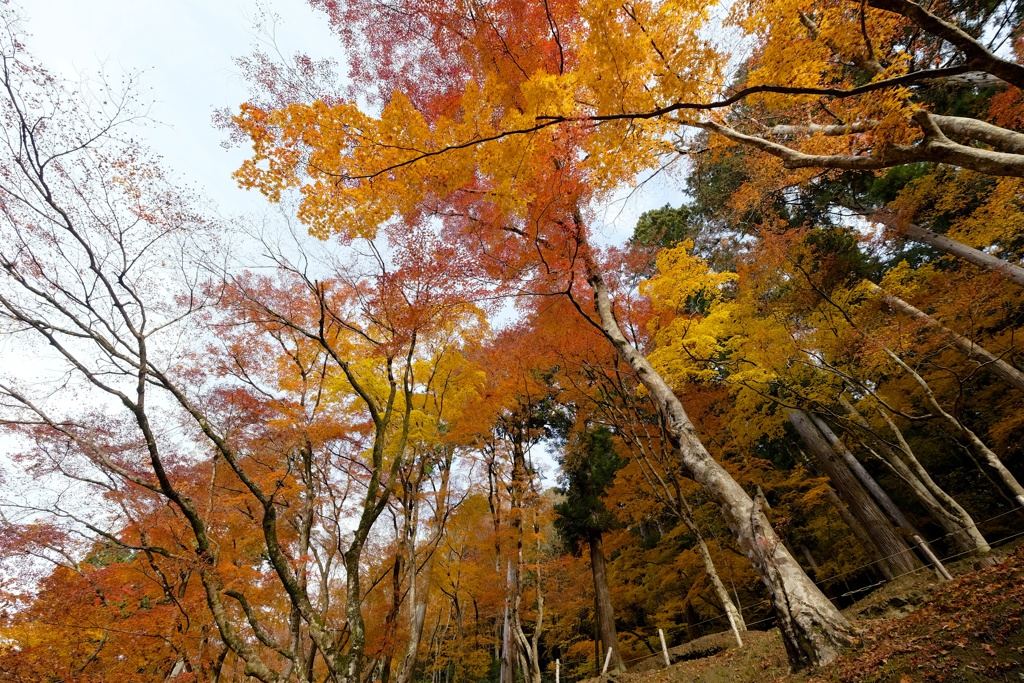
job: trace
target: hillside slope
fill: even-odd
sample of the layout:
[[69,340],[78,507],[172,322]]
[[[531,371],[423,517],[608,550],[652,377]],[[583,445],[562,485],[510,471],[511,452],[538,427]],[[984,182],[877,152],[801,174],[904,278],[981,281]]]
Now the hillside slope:
[[[995,567],[967,571],[948,582],[939,584],[924,576],[887,586],[846,611],[863,631],[864,644],[825,669],[794,675],[789,673],[778,632],[748,632],[744,649],[733,648],[730,634],[715,634],[672,650],[673,658],[686,660],[654,671],[634,671],[616,679],[633,683],[767,683],[867,683],[923,681],[963,682],[1024,681],[1024,546],[1020,546]],[[653,659],[645,665],[655,666]]]

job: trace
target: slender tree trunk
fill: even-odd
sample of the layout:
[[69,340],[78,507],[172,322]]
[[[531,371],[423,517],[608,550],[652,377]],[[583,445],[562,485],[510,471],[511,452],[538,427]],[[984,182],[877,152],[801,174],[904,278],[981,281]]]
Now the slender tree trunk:
[[391,664],[394,652],[398,618],[402,600],[402,555],[399,551],[395,557],[392,573],[392,599],[390,608],[385,618],[384,630],[384,647],[381,653],[381,670],[380,679],[381,683],[388,683],[390,678]]
[[608,585],[605,558],[603,552],[602,533],[591,533],[588,539],[590,553],[592,574],[595,588],[598,627],[603,645],[602,649],[605,654],[608,648],[612,650],[610,670],[624,672],[626,669],[619,652],[613,606]]
[[961,551],[973,554],[987,564],[988,560],[982,559],[990,554],[991,548],[976,526],[972,517],[958,502],[936,483],[920,462],[904,438],[902,432],[892,421],[884,410],[879,411],[896,438],[899,448],[894,448],[874,431],[868,422],[845,397],[840,397],[840,402],[853,418],[877,444],[881,455],[878,455],[909,488],[939,524],[944,528],[956,547]]
[[[409,640],[396,683],[409,683],[415,670],[415,664],[425,622],[430,584],[434,569],[434,554],[427,560],[423,569],[419,571],[416,556],[415,536],[418,525],[418,511],[413,511],[412,532],[407,538],[407,558],[410,568],[410,631]],[[448,495],[451,466],[451,451],[443,463],[442,482],[435,495],[435,513],[431,528],[431,545],[435,547],[441,540],[444,529],[445,512],[444,508],[448,503]],[[423,589],[418,588],[421,581]]]
[[723,583],[714,565],[708,548],[703,538],[698,534],[697,539],[697,548],[709,579],[728,619],[732,631],[739,647],[744,645],[741,633],[746,631],[746,625],[736,606]]
[[362,543],[354,542],[344,554],[344,563],[346,571],[346,596],[345,613],[350,636],[349,658],[346,670],[346,679],[348,683],[356,683],[360,681],[364,663],[364,656],[366,637],[364,620],[361,608],[362,597],[359,576],[359,562],[361,557]]
[[800,549],[811,568],[816,575],[820,570],[820,566],[808,547],[804,544],[800,544]]
[[[660,412],[669,440],[679,453],[683,468],[720,507],[741,548],[754,565],[769,591],[791,666],[796,669],[828,663],[835,659],[843,650],[859,641],[858,633],[809,578],[774,532],[762,510],[762,498],[752,499],[724,468],[713,459],[700,441],[693,425],[672,389],[647,360],[625,337],[615,317],[605,281],[591,256],[585,254],[588,281],[594,294],[595,307],[601,329],[617,350],[620,356],[637,374]],[[582,232],[582,219],[577,216],[577,221]]]
[[865,488],[854,475],[849,467],[838,455],[808,414],[800,410],[789,410],[788,419],[803,439],[823,471],[831,480],[840,496],[868,533],[871,542],[875,544],[881,556],[878,566],[886,578],[891,579],[918,569],[923,566],[907,543],[899,534]]
[[885,349],[886,353],[909,374],[913,377],[923,391],[928,402],[938,414],[968,439],[971,446],[998,475],[1020,504],[1024,507],[1024,487],[1005,466],[998,457],[977,435],[955,416],[945,410],[938,401],[925,379],[889,349]]
[[686,500],[679,491],[678,496],[678,513],[687,528],[695,537],[698,553],[704,565],[705,571],[724,610],[739,647],[744,645],[741,633],[747,630],[744,620],[720,577],[703,536],[696,524]]
[[516,647],[512,631],[512,595],[513,589],[512,584],[515,580],[512,561],[509,557],[507,561],[506,580],[506,600],[502,633],[502,654],[499,683],[515,683],[515,655]]
[[975,359],[1008,384],[1019,391],[1024,392],[1024,373],[976,343],[967,337],[947,328],[930,316],[903,300],[886,292],[876,285],[869,283],[871,288],[881,296],[883,300],[893,308],[922,323],[927,327],[937,331],[955,344],[968,358]]

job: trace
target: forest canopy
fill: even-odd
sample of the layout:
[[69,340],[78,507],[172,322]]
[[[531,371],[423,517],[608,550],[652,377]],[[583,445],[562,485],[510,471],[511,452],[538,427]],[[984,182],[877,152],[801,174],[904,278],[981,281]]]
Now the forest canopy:
[[[708,633],[726,632],[742,648],[748,630],[777,628],[793,671],[827,665],[864,640],[842,609],[880,586],[966,558],[978,568],[992,566],[1024,515],[1024,357],[1016,343],[1024,325],[1024,40],[1018,3],[752,0],[746,3],[577,0],[309,0],[340,41],[346,86],[332,86],[330,63],[261,53],[239,57],[251,97],[215,120],[247,155],[233,178],[280,210],[274,221],[219,218],[138,139],[137,118],[145,106],[133,81],[92,98],[36,61],[15,9],[0,5],[0,338],[39,374],[6,370],[0,378],[0,426],[10,447],[0,473],[0,675],[9,681],[536,682],[619,671]],[[599,246],[598,215],[617,195],[671,171],[686,195],[681,205],[649,206],[625,244]]]

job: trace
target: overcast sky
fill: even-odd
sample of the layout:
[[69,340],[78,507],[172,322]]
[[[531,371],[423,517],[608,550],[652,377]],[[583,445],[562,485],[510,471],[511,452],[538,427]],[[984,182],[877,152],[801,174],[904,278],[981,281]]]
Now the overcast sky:
[[[140,71],[145,94],[152,100],[151,116],[156,122],[145,131],[152,147],[164,157],[177,174],[200,187],[216,201],[222,213],[230,215],[262,206],[262,197],[238,189],[230,176],[242,159],[246,150],[226,150],[219,146],[225,135],[211,126],[212,111],[226,106],[234,109],[246,99],[246,85],[232,59],[250,52],[258,39],[253,25],[260,11],[255,0],[21,0],[27,22],[29,51],[46,67],[71,79],[102,71],[113,77]],[[277,34],[279,45],[287,54],[300,50],[314,56],[338,56],[341,50],[320,16],[303,0],[273,0],[272,11],[281,16]]]
[[[229,216],[265,207],[260,195],[239,190],[230,176],[245,155],[245,149],[224,150],[220,145],[225,135],[211,126],[211,112],[224,106],[234,109],[246,99],[246,85],[232,59],[249,53],[259,38],[253,26],[263,6],[281,18],[276,25],[277,43],[283,53],[304,52],[315,58],[329,56],[344,60],[338,42],[330,32],[322,15],[309,7],[306,0],[213,0],[21,0],[29,33],[28,49],[48,68],[72,79],[102,71],[112,76],[142,71],[142,83],[153,103],[151,115],[156,122],[145,131],[152,147],[166,159],[170,167],[216,202],[222,215]],[[631,199],[614,202],[602,213],[604,225],[597,228],[598,242],[621,242],[630,235],[639,212],[681,199],[672,181],[660,178],[631,194]]]

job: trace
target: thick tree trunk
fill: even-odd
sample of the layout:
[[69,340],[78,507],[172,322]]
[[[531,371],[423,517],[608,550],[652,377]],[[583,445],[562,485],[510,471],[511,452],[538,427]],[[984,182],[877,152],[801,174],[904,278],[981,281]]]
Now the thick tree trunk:
[[1024,286],[1024,268],[977,249],[968,246],[962,243],[913,223],[902,223],[893,215],[881,212],[872,216],[882,223],[903,233],[911,239],[931,246],[941,251],[990,271],[998,272],[1017,285]]
[[883,579],[890,578],[882,570],[884,558],[877,546],[873,541],[870,534],[860,521],[850,510],[847,504],[843,502],[833,489],[829,487],[826,492],[830,501],[865,550],[872,561],[868,568],[871,573]]
[[957,346],[968,358],[975,359],[1011,386],[1024,393],[1024,373],[1013,366],[974,342],[967,337],[947,328],[930,316],[903,300],[886,292],[876,285],[869,283],[872,290],[878,293],[887,304],[912,318],[921,322],[928,327],[939,332]]
[[609,647],[612,651],[609,670],[623,672],[627,669],[620,656],[612,602],[608,585],[605,558],[603,552],[602,535],[594,532],[588,539],[590,553],[592,574],[595,588],[598,629],[603,646],[602,650],[606,653]]
[[839,456],[808,414],[799,410],[789,410],[788,419],[805,442],[822,470],[831,480],[840,496],[865,529],[881,555],[878,565],[884,576],[889,579],[920,569],[922,565],[906,541],[901,537],[866,489],[854,475],[850,468]]
[[722,466],[715,461],[701,443],[681,403],[665,380],[658,374],[650,363],[625,337],[614,315],[606,284],[592,257],[586,256],[587,276],[594,295],[595,306],[601,329],[617,350],[620,356],[637,374],[660,412],[666,432],[674,448],[678,450],[683,468],[720,508],[743,551],[751,561],[769,590],[791,666],[796,669],[828,663],[835,659],[843,650],[859,641],[858,633],[809,578],[774,532],[761,508],[761,499],[753,500]]
[[918,530],[911,524],[904,514],[881,487],[873,477],[820,416],[812,413],[808,413],[811,420],[824,436],[835,452],[840,455],[851,471],[865,488],[869,491],[881,508],[902,528],[912,535],[917,534]]
[[810,413],[810,417],[832,447],[835,452],[839,454],[862,485],[872,496],[876,502],[882,509],[906,534],[906,538],[912,538],[920,534],[919,530],[913,525],[902,511],[873,477],[820,416]]

